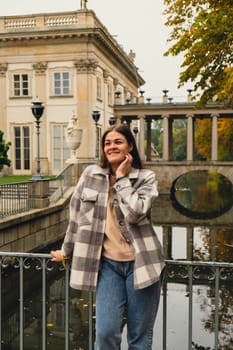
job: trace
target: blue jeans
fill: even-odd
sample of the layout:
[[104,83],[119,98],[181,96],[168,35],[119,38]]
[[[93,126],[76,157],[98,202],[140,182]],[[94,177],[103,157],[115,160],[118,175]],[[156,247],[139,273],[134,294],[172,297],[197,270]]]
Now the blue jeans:
[[96,350],[121,350],[121,335],[124,315],[126,314],[128,350],[152,350],[153,328],[158,308],[160,296],[160,281],[144,289],[135,290],[133,284],[133,274],[134,262],[118,262],[103,257],[98,283],[96,295]]

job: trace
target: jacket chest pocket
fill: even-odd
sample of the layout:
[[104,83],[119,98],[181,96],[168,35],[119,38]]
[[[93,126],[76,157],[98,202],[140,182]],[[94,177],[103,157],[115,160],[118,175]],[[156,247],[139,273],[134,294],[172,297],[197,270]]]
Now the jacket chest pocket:
[[80,198],[81,202],[80,211],[80,225],[84,225],[89,224],[91,223],[93,218],[94,210],[97,204],[98,196],[98,192],[95,190],[84,188]]

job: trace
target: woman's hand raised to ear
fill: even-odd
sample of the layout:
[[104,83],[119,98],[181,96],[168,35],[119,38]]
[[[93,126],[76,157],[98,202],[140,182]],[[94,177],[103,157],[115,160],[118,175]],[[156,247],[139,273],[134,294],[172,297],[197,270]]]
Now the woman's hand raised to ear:
[[129,153],[125,155],[125,158],[121,163],[116,170],[116,178],[121,177],[127,176],[130,171],[133,159],[132,155]]

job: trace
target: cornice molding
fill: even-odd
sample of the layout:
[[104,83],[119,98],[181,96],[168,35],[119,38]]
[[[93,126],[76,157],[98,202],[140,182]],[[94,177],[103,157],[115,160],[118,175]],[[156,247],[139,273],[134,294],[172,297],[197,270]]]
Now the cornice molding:
[[128,55],[121,46],[98,19],[93,11],[89,10],[82,10],[66,13],[38,14],[26,16],[20,16],[0,17],[0,27],[5,28],[0,34],[0,45],[5,48],[15,46],[34,45],[43,45],[46,41],[46,45],[67,44],[89,43],[93,45],[107,56],[113,65],[117,66],[134,85],[140,86],[146,83],[138,73],[132,58],[132,52]]

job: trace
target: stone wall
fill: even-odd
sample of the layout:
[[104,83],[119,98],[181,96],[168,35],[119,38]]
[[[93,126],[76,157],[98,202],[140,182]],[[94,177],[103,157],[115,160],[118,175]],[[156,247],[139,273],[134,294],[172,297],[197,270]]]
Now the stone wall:
[[38,209],[32,210],[26,213],[23,213],[8,217],[0,221],[0,250],[2,251],[25,252],[38,251],[55,242],[64,237],[65,232],[68,222],[68,211],[70,196],[73,191],[73,187],[66,192],[65,196],[54,205],[43,209]]

